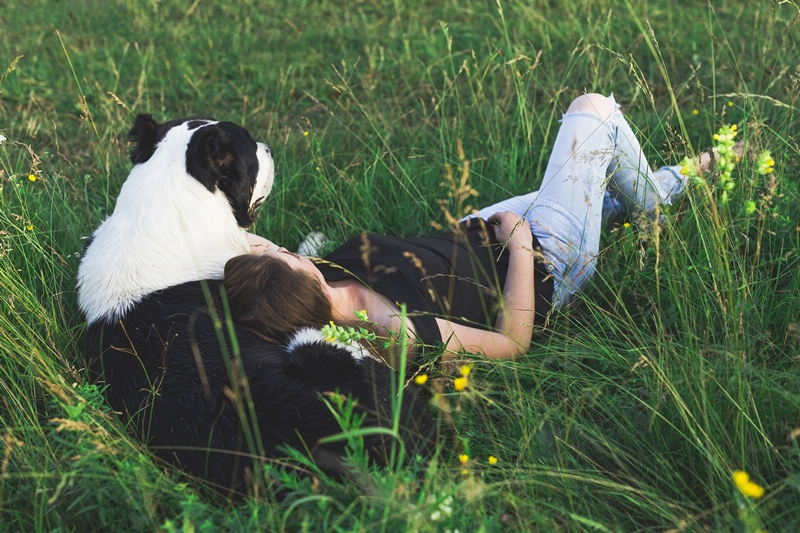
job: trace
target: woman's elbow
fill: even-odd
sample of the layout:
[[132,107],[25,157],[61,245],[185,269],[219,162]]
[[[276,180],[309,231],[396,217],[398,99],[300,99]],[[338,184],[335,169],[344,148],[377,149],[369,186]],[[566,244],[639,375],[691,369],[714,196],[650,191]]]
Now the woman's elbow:
[[498,359],[513,359],[525,355],[530,347],[531,343],[529,339],[527,341],[515,339],[511,337],[506,336],[502,345],[491,358]]
[[530,342],[526,343],[515,343],[511,358],[519,357],[525,355],[530,347]]

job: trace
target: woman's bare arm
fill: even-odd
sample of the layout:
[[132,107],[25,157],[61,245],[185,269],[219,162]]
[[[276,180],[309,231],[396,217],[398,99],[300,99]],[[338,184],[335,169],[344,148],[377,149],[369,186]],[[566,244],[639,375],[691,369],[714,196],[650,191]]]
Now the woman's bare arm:
[[524,219],[510,212],[503,212],[491,217],[490,221],[499,221],[500,225],[494,226],[498,240],[507,243],[509,252],[509,264],[500,311],[495,323],[495,331],[491,332],[472,327],[460,325],[444,319],[436,319],[446,345],[443,360],[455,358],[456,353],[465,351],[482,354],[495,359],[511,358],[525,353],[530,346],[534,317],[534,269],[532,247],[532,236],[528,222]]

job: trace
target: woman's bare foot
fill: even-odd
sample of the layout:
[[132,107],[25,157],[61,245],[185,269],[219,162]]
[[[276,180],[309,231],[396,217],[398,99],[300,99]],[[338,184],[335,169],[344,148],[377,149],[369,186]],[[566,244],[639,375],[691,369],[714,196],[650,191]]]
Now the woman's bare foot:
[[[708,151],[701,153],[699,157],[698,168],[704,173],[709,171],[711,167],[711,153],[714,157],[714,162],[718,161],[720,157],[716,149],[713,149]],[[737,141],[732,148],[737,158],[737,162],[744,156],[744,141]]]

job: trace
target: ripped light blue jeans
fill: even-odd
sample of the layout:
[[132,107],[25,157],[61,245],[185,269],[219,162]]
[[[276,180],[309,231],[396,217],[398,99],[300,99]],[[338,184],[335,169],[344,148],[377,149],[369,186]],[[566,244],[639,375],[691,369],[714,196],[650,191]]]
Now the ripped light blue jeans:
[[652,214],[659,203],[668,204],[683,191],[679,166],[664,167],[652,172],[633,132],[612,96],[588,95],[578,98],[562,118],[560,128],[539,190],[511,198],[482,209],[475,215],[486,219],[496,212],[509,211],[527,219],[543,250],[547,270],[554,276],[553,306],[557,309],[569,303],[594,273],[603,222],[630,210],[639,209]]

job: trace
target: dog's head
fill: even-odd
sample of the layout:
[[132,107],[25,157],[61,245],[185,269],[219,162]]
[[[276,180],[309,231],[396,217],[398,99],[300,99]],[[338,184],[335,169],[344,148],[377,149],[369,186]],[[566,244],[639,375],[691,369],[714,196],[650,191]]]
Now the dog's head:
[[90,323],[100,318],[119,319],[130,306],[149,293],[186,282],[222,278],[225,262],[233,256],[250,252],[245,229],[253,224],[256,210],[270,193],[274,179],[274,167],[270,148],[253,140],[245,129],[234,124],[205,117],[191,117],[159,124],[149,115],[139,114],[129,134],[134,146],[130,155],[133,167],[121,190],[113,213],[95,232],[85,251],[78,273],[78,302]]
[[250,227],[254,221],[255,210],[263,202],[273,186],[274,172],[271,149],[266,145],[255,142],[244,128],[228,122],[219,122],[207,117],[194,117],[175,120],[159,124],[148,114],[139,114],[129,134],[130,140],[135,143],[129,157],[134,165],[145,164],[154,156],[160,143],[169,135],[188,139],[185,155],[186,172],[212,193],[219,190],[227,197],[237,223],[244,228]]

